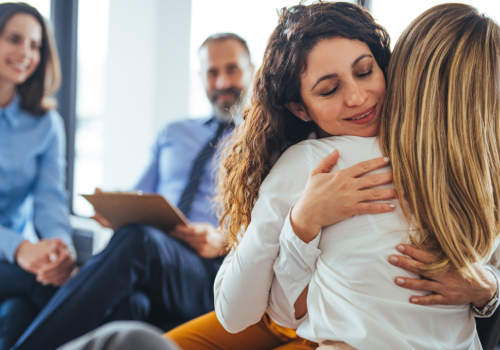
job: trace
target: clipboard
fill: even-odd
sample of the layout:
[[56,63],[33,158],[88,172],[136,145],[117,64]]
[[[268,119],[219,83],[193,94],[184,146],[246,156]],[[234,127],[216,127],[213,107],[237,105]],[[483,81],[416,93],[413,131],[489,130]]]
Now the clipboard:
[[128,193],[112,192],[104,192],[88,195],[82,194],[82,196],[94,206],[95,211],[104,217],[111,225],[114,231],[127,224],[145,224],[154,226],[167,233],[175,228],[176,225],[188,225],[189,221],[179,209],[162,196],[157,194]]

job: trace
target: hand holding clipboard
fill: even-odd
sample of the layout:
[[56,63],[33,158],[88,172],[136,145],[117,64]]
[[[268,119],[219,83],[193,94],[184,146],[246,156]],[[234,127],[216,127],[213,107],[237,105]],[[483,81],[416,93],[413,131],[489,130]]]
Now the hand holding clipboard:
[[96,189],[96,193],[91,195],[81,195],[93,205],[96,212],[110,224],[111,228],[115,230],[127,224],[144,224],[154,226],[167,233],[172,230],[178,225],[189,225],[189,221],[177,207],[173,205],[161,195],[155,194],[124,193],[116,192],[102,192]]

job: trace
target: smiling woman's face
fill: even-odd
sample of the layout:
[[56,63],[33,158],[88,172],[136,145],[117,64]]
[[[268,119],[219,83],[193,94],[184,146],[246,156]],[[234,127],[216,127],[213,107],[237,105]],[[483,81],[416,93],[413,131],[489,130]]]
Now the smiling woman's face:
[[23,13],[18,13],[8,20],[0,36],[0,79],[16,85],[24,83],[34,72],[40,63],[40,49],[42,41],[42,27],[35,17],[31,15]]
[[308,56],[307,68],[301,78],[301,93],[304,104],[288,103],[287,107],[298,117],[304,120],[311,119],[316,123],[319,128],[320,137],[332,135],[348,135],[366,137],[377,135],[380,120],[379,116],[386,89],[385,79],[383,74],[366,43],[360,41],[341,38],[333,38],[320,41]]

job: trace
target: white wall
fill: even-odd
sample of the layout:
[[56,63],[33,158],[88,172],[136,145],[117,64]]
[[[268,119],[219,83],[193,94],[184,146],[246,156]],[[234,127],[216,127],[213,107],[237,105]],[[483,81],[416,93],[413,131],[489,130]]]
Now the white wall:
[[372,14],[377,21],[386,28],[391,38],[391,45],[393,48],[397,40],[407,26],[422,13],[428,9],[436,5],[446,3],[463,3],[471,5],[477,8],[479,12],[484,13],[499,23],[500,23],[500,0],[424,0],[414,1],[410,4],[402,6],[402,0],[372,0],[373,9]]
[[157,84],[156,109],[157,117],[155,126],[160,127],[167,121],[183,118],[187,117],[189,96],[189,75],[190,67],[189,63],[191,28],[191,0],[157,0],[159,4],[158,12],[159,14],[159,22],[157,26],[158,61],[157,68]]
[[109,13],[109,32],[106,74],[106,97],[104,119],[104,176],[103,187],[108,190],[115,189],[125,190],[133,185],[147,164],[149,158],[151,145],[160,127],[167,121],[187,116],[188,106],[189,50],[191,7],[191,0],[110,0]]

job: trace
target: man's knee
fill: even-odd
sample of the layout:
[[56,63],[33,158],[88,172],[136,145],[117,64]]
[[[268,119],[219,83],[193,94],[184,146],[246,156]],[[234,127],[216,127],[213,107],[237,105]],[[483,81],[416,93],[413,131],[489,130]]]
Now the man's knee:
[[127,247],[133,250],[141,249],[145,247],[148,251],[152,250],[156,251],[165,248],[168,250],[173,249],[177,249],[180,244],[177,240],[170,235],[154,227],[146,225],[135,224],[131,225],[128,225],[121,228],[116,231],[109,245],[115,249],[120,246],[124,248]]
[[122,227],[115,232],[108,246],[110,248],[121,251],[125,250],[130,251],[135,251],[142,250],[149,240],[148,238],[151,237],[153,231],[151,227],[144,225],[134,224]]
[[148,233],[148,226],[139,224],[131,224],[121,227],[115,231],[113,237],[120,237],[120,240],[141,241]]
[[116,240],[129,242],[131,244],[142,245],[145,241],[150,240],[158,241],[158,240],[169,236],[163,232],[156,228],[151,226],[139,224],[130,224],[132,225],[127,225],[120,228],[114,233],[112,240],[116,238]]

